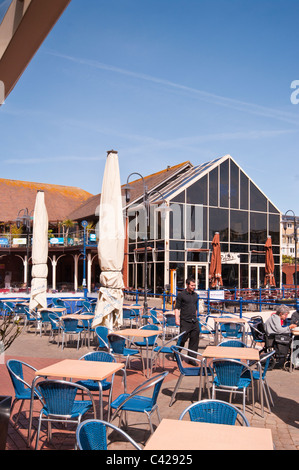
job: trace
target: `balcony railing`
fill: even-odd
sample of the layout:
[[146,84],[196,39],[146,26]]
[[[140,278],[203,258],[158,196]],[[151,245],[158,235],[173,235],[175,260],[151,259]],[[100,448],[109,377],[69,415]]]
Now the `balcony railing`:
[[[80,232],[64,236],[61,234],[54,234],[50,233],[48,236],[49,248],[54,247],[63,247],[82,246],[84,243],[84,232],[80,230]],[[32,234],[27,235],[25,234],[7,234],[3,233],[5,234],[0,234],[0,248],[26,248],[29,241],[29,247],[33,246],[32,245]],[[86,234],[86,246],[97,246],[98,240],[96,234],[94,230],[89,230]]]

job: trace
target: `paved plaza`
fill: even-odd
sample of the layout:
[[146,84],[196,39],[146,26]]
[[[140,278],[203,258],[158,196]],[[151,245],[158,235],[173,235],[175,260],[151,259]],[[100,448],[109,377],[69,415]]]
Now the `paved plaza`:
[[[259,402],[256,400],[254,416],[252,412],[250,399],[247,403],[246,414],[251,426],[271,428],[275,450],[299,450],[299,410],[298,397],[299,369],[291,373],[284,370],[274,369],[269,371],[267,376],[274,402],[274,406],[270,414],[266,408],[262,418]],[[39,369],[63,359],[70,358],[77,359],[86,353],[96,349],[96,345],[92,344],[89,348],[84,345],[77,350],[75,342],[67,345],[63,350],[54,343],[48,341],[48,336],[36,334],[32,332],[23,331],[21,335],[5,353],[4,364],[0,364],[0,394],[15,396],[5,364],[9,358],[17,358]],[[165,362],[165,368],[169,373],[163,383],[158,402],[160,413],[162,418],[178,419],[181,413],[188,405],[197,400],[198,394],[198,379],[185,377],[179,390],[174,404],[169,408],[170,398],[179,374],[175,362],[168,357]],[[31,450],[35,443],[35,430],[33,434],[33,443],[29,448],[26,443],[28,419],[28,404],[25,405],[18,424],[15,429],[10,420],[7,450]],[[74,434],[70,427],[64,429],[59,426],[53,430],[53,440],[50,444],[46,438],[45,429],[41,433],[39,448],[46,450],[73,450],[75,441]],[[136,413],[130,413],[129,418],[127,432],[143,447],[150,434],[146,416],[140,416]],[[134,360],[127,374],[128,391],[132,391],[136,386],[145,380],[141,367],[140,361]],[[114,399],[122,391],[121,374],[116,375],[113,393]],[[111,449],[132,449],[126,442],[117,441],[111,444]],[[34,428],[36,429],[39,405],[36,405],[34,415]],[[107,397],[105,393],[104,404],[104,419],[107,412]],[[201,339],[199,348],[203,348],[208,344],[207,340]],[[14,420],[19,407],[17,403],[11,420]],[[232,402],[241,408],[241,398]],[[159,423],[155,414],[153,419],[154,427]],[[158,366],[156,373],[162,371]],[[118,426],[118,417],[114,422]],[[202,398],[207,398],[206,393]],[[217,398],[221,399],[220,393]]]

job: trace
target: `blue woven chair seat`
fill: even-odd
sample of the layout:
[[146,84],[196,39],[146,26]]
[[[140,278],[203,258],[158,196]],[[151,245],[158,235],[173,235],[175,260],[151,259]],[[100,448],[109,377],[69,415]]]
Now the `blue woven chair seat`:
[[[228,383],[224,385],[231,386],[233,387],[236,386],[238,390],[239,389],[240,389],[248,387],[251,383],[251,379],[243,376],[243,377],[240,378],[237,384],[237,385],[233,383],[230,384]],[[217,377],[214,378],[214,382],[216,386],[220,386],[221,385],[223,386],[224,384],[220,382]]]
[[[122,409],[128,411],[144,412],[145,411],[149,412],[151,411],[153,406],[153,402],[152,397],[147,398],[149,397],[140,396],[136,395],[129,400],[123,405]],[[130,394],[121,394],[120,396],[115,399],[111,405],[112,408],[115,409],[122,404],[122,403],[126,398],[130,396]]]
[[[85,380],[77,381],[76,383],[83,386],[87,388],[91,391],[99,391],[99,385],[98,381],[93,381],[95,380],[87,379],[89,380]],[[102,389],[104,391],[109,390],[111,386],[111,382],[106,381],[106,379],[105,379],[101,381]]]
[[[90,410],[92,406],[92,402],[89,400],[76,400],[73,405],[69,415],[70,419],[72,419],[76,418]],[[46,405],[42,411],[45,416],[47,416],[51,415]]]
[[134,355],[139,354],[139,351],[137,350],[127,349],[129,348],[124,348],[123,353],[125,355]]

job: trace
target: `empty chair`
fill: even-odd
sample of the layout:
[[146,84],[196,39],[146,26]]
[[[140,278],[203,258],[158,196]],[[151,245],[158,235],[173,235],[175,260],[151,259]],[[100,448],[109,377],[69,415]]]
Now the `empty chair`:
[[214,340],[215,330],[208,322],[209,318],[209,316],[207,316],[204,321],[201,317],[198,318],[200,331],[200,335],[206,336],[210,336],[211,339]]
[[78,320],[71,318],[63,318],[62,321],[61,325],[62,339],[62,349],[64,349],[64,343],[66,334],[67,335],[73,337],[71,336],[76,336],[77,338],[77,349],[79,348],[79,344],[81,339],[81,334],[82,330],[83,329],[78,327]]
[[135,322],[135,326],[138,323],[139,317],[137,312],[133,309],[124,307],[122,312],[123,318],[123,323],[125,324],[128,322],[131,329],[132,327]]
[[230,323],[220,323],[220,328],[221,334],[223,338],[231,338],[240,339],[243,337],[244,333],[244,325],[241,323],[232,322]]
[[[153,433],[153,427],[151,419],[151,415],[156,411],[159,422],[161,421],[157,401],[160,390],[163,382],[168,373],[169,372],[164,372],[150,378],[134,389],[132,393],[124,393],[118,396],[111,404],[111,408],[115,410],[111,418],[111,422],[116,417],[118,413],[130,411],[130,412],[145,413],[148,419],[151,433]],[[148,393],[149,388],[154,388],[151,397]],[[145,393],[146,391],[146,395],[142,395]]]
[[156,346],[153,350],[152,360],[151,363],[152,367],[152,371],[155,367],[160,354],[164,355],[163,356],[163,370],[165,366],[165,362],[164,359],[166,354],[172,355],[174,358],[174,353],[172,347],[172,346],[176,346],[179,347],[180,345],[185,332],[183,332],[178,335],[170,339],[166,342],[163,341],[161,346]]
[[222,424],[229,425],[235,425],[238,420],[240,420],[240,423],[244,426],[249,426],[249,422],[243,413],[235,406],[226,402],[218,400],[203,400],[192,404],[187,407],[180,415],[179,420],[182,420],[187,413],[188,413],[191,421],[199,422],[212,423]]
[[[109,419],[110,407],[114,377],[114,373],[110,382],[106,379],[99,382],[91,379],[85,380],[80,380],[75,383],[85,387],[92,392],[99,392],[100,400],[102,400],[102,391],[109,391],[108,404],[108,421]],[[86,354],[80,358],[80,360],[100,362],[117,362],[113,355],[107,352],[103,351],[95,351]]]
[[28,330],[31,324],[35,326],[35,331],[37,331],[37,327],[38,321],[37,314],[33,311],[28,308],[25,308],[25,322],[24,327]]
[[52,312],[48,310],[41,310],[39,313],[40,317],[38,321],[39,325],[40,335],[41,336],[43,331],[43,329],[45,333],[49,327],[51,327],[51,323],[49,318],[49,314]]
[[176,326],[175,315],[173,314],[165,314],[164,317],[164,337],[168,336],[169,335],[173,336],[178,334],[179,330],[179,326],[177,324]]
[[[112,354],[118,356],[123,359],[125,359],[125,368],[126,370],[129,364],[130,358],[134,357],[138,355],[140,359],[140,353],[138,349],[130,348],[133,344],[131,341],[124,337],[118,334],[115,334],[112,333],[108,334],[108,340]],[[128,345],[129,347],[126,346]]]
[[49,317],[50,324],[51,328],[49,337],[48,342],[49,342],[51,338],[53,341],[56,334],[58,336],[58,340],[57,342],[59,347],[59,337],[61,325],[60,321],[60,317],[57,314],[53,313],[49,313],[48,317]]
[[[208,377],[211,376],[211,372],[204,359],[199,352],[191,351],[189,349],[175,346],[171,346],[179,369],[180,375],[175,386],[169,405],[172,406],[176,396],[177,392],[182,381],[183,377],[203,377],[206,385],[208,381]],[[192,361],[194,361],[199,365],[189,367],[184,365],[184,361],[188,362],[191,358],[190,357],[190,352],[198,357],[192,357]],[[200,383],[199,397],[201,398],[201,394],[202,392]],[[210,398],[210,391],[208,387],[208,393]]]
[[252,400],[253,414],[254,412],[254,392],[252,372],[248,366],[240,361],[232,359],[214,359],[212,364],[214,376],[212,387],[212,399],[215,399],[216,391],[229,392],[231,397],[232,393],[242,394],[243,398],[243,413],[245,414],[246,393],[248,388],[251,386],[252,392]]
[[[36,368],[24,362],[15,359],[11,359],[7,361],[6,366],[8,370],[14,389],[15,397],[12,404],[11,411],[11,415],[12,417],[14,407],[17,402],[21,400],[19,411],[17,417],[15,421],[15,426],[17,423],[25,400],[31,401],[31,385],[24,380],[24,370],[26,369],[35,372]],[[34,399],[41,399],[39,394],[35,389],[34,394]]]
[[[155,345],[156,347],[156,342],[158,335],[159,337],[159,332],[157,335],[151,336],[147,338],[143,338],[143,340],[141,341],[137,341],[133,340],[133,345],[139,349],[141,357],[142,357],[142,349],[145,348],[147,349],[147,353],[149,353],[148,348],[150,348],[152,352]],[[145,330],[155,330],[158,332],[159,328],[158,325],[151,324],[147,324],[140,328],[140,329]]]
[[[79,424],[84,414],[92,410],[95,418],[96,416],[96,410],[94,401],[91,392],[83,386],[72,382],[59,380],[45,380],[40,382],[39,382],[37,386],[42,398],[43,406],[40,412],[36,440],[36,449],[38,448],[41,426],[42,422],[46,421],[48,424],[48,439],[51,440],[51,423],[53,422],[72,423]],[[75,398],[78,394],[78,390],[87,395],[87,399],[79,400]]]
[[103,349],[107,351],[108,353],[110,350],[110,348],[108,339],[108,335],[111,330],[104,326],[100,325],[95,327],[95,333],[97,337],[98,341],[98,349]]
[[76,433],[77,446],[78,450],[108,450],[108,438],[107,433],[109,429],[117,433],[120,438],[124,439],[130,443],[138,450],[143,450],[129,435],[119,428],[111,423],[102,420],[96,419],[91,420],[86,420],[79,424],[77,428]]

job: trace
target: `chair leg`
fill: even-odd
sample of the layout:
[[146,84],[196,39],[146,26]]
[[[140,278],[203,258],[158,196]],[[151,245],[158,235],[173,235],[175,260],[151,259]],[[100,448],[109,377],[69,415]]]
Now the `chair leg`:
[[169,405],[169,406],[173,406],[172,405],[175,399],[176,394],[183,377],[183,375],[179,375],[181,376],[179,377],[175,387],[172,395],[171,398]]

